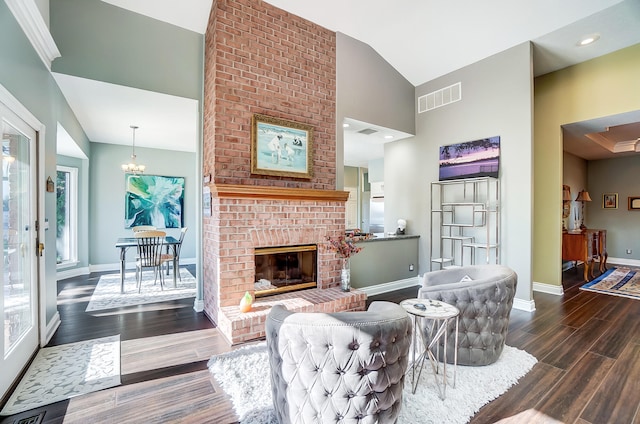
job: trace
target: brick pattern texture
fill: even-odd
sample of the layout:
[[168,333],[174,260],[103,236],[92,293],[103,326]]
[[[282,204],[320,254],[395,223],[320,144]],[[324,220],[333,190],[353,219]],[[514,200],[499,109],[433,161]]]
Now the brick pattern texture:
[[[274,186],[334,190],[336,165],[336,40],[335,33],[262,1],[252,0],[218,0],[213,3],[209,25],[205,38],[204,153],[204,173],[211,173],[214,183]],[[314,130],[313,175],[311,180],[255,175],[251,175],[251,117],[257,113],[310,125]]]
[[[344,233],[345,205],[341,202],[221,198],[215,196],[216,184],[256,185],[306,189],[335,190],[336,160],[336,36],[333,32],[259,0],[214,0],[205,40],[205,66],[203,174],[212,174],[212,216],[204,218],[203,232],[204,260],[203,270],[205,313],[216,323],[230,322],[227,316],[238,304],[245,291],[253,292],[254,276],[254,248],[302,244],[318,244],[318,287],[323,289],[338,286],[340,261],[335,254],[324,249],[325,237]],[[313,173],[312,179],[251,175],[251,118],[256,113],[310,125],[314,128]]]

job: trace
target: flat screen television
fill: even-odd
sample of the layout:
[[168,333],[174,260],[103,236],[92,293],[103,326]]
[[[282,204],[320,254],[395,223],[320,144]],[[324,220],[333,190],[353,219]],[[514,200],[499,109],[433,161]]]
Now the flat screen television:
[[439,162],[439,181],[471,178],[488,176],[498,178],[499,172],[500,136],[493,137],[464,142],[440,147]]

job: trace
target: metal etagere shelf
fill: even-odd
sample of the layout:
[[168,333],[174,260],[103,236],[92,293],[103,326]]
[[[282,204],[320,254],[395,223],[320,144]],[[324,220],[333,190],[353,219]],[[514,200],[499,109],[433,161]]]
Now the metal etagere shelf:
[[430,234],[431,250],[430,271],[437,265],[440,269],[479,263],[499,263],[500,219],[500,179],[489,177],[431,182],[431,217]]

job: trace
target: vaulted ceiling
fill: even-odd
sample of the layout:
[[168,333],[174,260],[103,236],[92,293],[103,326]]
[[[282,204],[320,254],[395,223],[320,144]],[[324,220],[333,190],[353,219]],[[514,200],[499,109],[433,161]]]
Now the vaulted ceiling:
[[[341,32],[368,44],[415,86],[527,41],[534,42],[534,73],[539,76],[640,42],[640,0],[537,0],[493,0],[482,2],[446,2],[439,0],[400,0],[392,2],[384,0],[326,0],[319,2],[292,0],[267,0],[273,5],[333,30]],[[205,32],[213,0],[191,0],[184,2],[169,0],[102,0],[116,6],[201,33]],[[82,82],[58,76],[65,96],[76,98],[72,107],[86,115],[96,112],[105,119],[112,115],[113,119],[90,120],[80,117],[81,124],[94,141],[110,129],[99,127],[103,122],[129,129],[126,106],[127,102],[139,109],[154,96],[140,96],[140,102],[132,102],[133,91],[123,94],[129,101],[106,101],[94,112],[88,99],[82,99]],[[171,146],[176,138],[169,134],[165,138],[158,129],[147,128],[158,136],[140,141],[140,146],[185,150],[184,137],[180,146]],[[578,123],[565,130],[579,139],[581,131],[600,132],[606,127],[630,123],[618,120],[610,122],[593,121],[582,128]],[[358,156],[359,148],[352,148],[345,156],[345,163],[362,163],[363,158]],[[578,46],[578,41],[588,35],[594,35],[600,40],[588,46]],[[607,151],[600,143],[593,151],[593,158]],[[166,116],[159,116],[154,120],[159,128],[167,123]],[[185,116],[186,121],[173,123],[177,125],[191,126],[193,117]],[[123,95],[121,90],[106,90],[114,95]],[[109,104],[120,104],[118,109],[109,110]],[[382,143],[377,142],[378,146],[369,151],[381,150]],[[345,132],[345,143],[349,143],[350,135]],[[618,118],[635,118],[631,115]]]

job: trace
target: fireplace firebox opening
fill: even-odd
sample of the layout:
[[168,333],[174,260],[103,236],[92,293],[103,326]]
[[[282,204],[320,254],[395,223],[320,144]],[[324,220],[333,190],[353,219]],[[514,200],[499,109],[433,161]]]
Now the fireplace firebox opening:
[[255,297],[262,297],[292,291],[317,287],[317,245],[299,245],[293,246],[255,248]]

